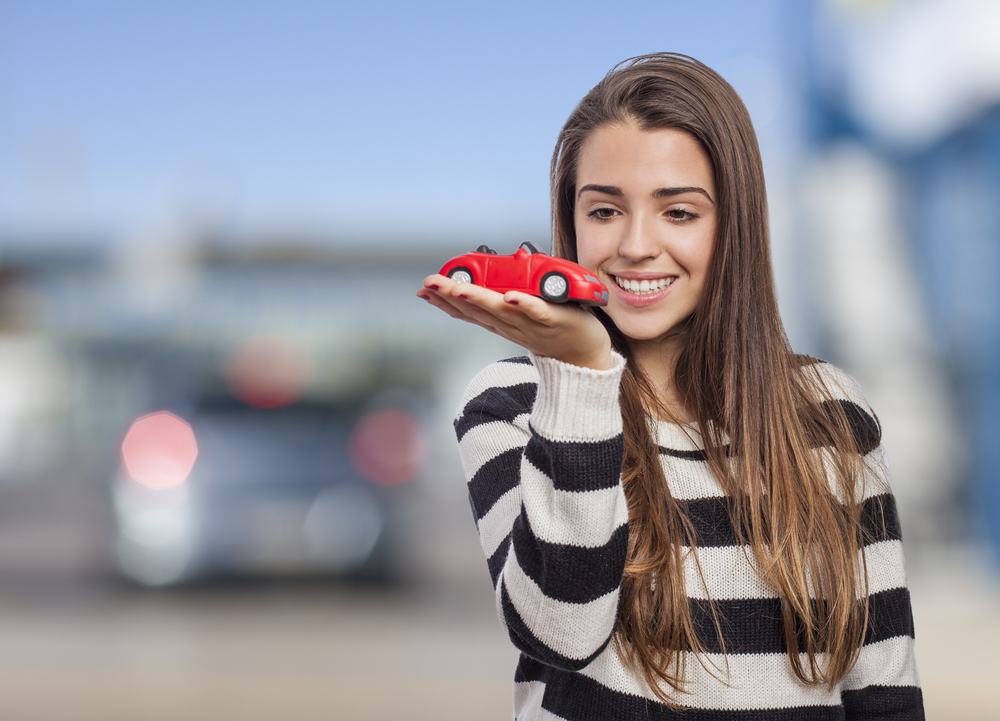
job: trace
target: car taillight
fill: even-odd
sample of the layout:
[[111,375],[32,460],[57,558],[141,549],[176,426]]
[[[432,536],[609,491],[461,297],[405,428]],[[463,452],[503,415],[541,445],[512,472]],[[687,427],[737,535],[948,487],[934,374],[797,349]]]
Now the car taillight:
[[125,437],[121,449],[123,464],[130,477],[137,482],[154,490],[159,490],[178,485],[187,480],[198,454],[197,444],[191,426],[184,420],[166,411],[161,411],[141,417],[134,422]]
[[312,377],[311,365],[304,349],[290,338],[272,334],[263,334],[248,339],[234,349],[226,361],[224,370],[228,387],[234,396],[252,407],[265,409],[283,407],[297,402],[303,398]]
[[398,485],[410,479],[417,471],[426,453],[426,440],[420,422],[408,413],[397,409],[388,409],[371,413],[361,418],[355,426],[349,438],[349,451],[355,469],[364,477],[376,484],[386,486]]

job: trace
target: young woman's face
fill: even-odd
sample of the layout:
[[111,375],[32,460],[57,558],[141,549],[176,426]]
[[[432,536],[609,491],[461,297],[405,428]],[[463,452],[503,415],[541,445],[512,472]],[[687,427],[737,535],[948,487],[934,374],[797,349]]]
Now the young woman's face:
[[694,312],[704,288],[716,230],[716,195],[711,164],[700,144],[685,132],[673,129],[642,130],[632,125],[618,125],[599,128],[584,142],[578,161],[576,184],[575,229],[579,264],[595,271],[611,292],[606,312],[625,335],[639,341],[659,339],[669,335]]

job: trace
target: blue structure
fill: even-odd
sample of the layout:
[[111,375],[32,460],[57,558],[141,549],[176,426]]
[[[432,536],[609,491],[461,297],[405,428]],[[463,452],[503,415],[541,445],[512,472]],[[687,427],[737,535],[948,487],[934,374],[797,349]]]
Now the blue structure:
[[996,107],[926,149],[897,163],[908,188],[904,209],[936,335],[947,356],[964,421],[964,434],[969,452],[966,471],[967,493],[977,534],[987,538],[1000,562],[1000,107]]
[[982,113],[924,147],[901,150],[886,145],[849,106],[846,68],[822,63],[817,52],[818,19],[822,13],[819,0],[809,3],[786,3],[808,83],[805,98],[805,141],[807,153],[817,153],[838,142],[849,141],[862,144],[894,168],[901,183],[900,212],[930,314],[933,332],[950,378],[962,424],[957,434],[964,442],[967,457],[956,461],[956,474],[960,481],[956,501],[972,525],[969,536],[990,542],[995,562],[1000,563],[1000,104]]

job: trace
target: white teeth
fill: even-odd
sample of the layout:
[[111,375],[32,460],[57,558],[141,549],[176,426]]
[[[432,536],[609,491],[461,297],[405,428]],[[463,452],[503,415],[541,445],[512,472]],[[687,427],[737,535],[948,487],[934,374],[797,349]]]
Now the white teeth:
[[614,275],[617,284],[622,288],[636,294],[643,295],[662,290],[672,284],[676,277],[672,277],[641,281],[624,279]]

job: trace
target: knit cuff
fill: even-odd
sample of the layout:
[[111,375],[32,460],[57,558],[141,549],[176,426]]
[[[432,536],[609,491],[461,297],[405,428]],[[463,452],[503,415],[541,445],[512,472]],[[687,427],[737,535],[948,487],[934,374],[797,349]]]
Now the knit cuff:
[[586,441],[603,440],[617,436],[623,431],[619,400],[620,381],[625,365],[624,357],[612,350],[613,366],[607,370],[596,370],[570,364],[548,357],[531,354],[531,360],[541,375],[530,421],[533,429],[549,440],[558,441]]

